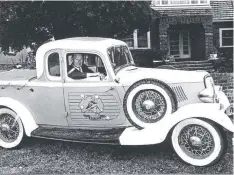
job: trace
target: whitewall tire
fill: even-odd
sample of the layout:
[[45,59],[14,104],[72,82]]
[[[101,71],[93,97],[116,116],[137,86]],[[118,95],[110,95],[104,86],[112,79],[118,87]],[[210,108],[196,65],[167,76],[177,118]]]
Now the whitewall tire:
[[123,105],[125,114],[129,121],[136,127],[140,129],[151,125],[162,119],[165,116],[172,113],[177,109],[177,105],[176,98],[173,91],[167,85],[160,81],[156,80],[142,80],[129,88],[125,96]]
[[22,123],[20,119],[15,112],[7,108],[1,108],[0,111],[0,147],[7,148],[13,148],[18,146],[21,142],[23,138],[24,132],[23,124]]
[[190,118],[192,119],[187,119],[177,124],[173,130],[171,138],[173,147],[178,156],[184,161],[192,165],[199,166],[206,166],[211,165],[217,162],[220,158],[223,153],[224,149],[224,144],[222,136],[219,129],[213,124],[209,122],[194,118]]

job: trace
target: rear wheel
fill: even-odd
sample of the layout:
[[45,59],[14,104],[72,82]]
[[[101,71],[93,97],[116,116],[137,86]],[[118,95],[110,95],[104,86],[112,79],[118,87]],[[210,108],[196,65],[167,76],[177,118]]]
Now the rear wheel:
[[176,125],[172,133],[172,144],[175,151],[180,158],[184,161],[192,165],[199,166],[206,166],[211,165],[217,162],[220,158],[223,153],[224,149],[224,144],[222,136],[220,130],[213,124],[209,122],[198,119],[193,118],[191,119],[187,119],[183,121]]
[[0,146],[4,148],[13,148],[17,146],[21,143],[23,137],[24,131],[23,125],[20,119],[17,115],[16,113],[11,110],[6,108],[2,108],[1,110],[0,108]]

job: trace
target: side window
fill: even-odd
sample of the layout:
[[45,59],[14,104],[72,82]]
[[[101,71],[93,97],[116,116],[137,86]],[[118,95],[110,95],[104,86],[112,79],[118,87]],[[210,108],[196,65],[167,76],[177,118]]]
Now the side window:
[[94,54],[80,53],[70,53],[66,55],[67,63],[67,76],[73,79],[82,79],[90,77],[97,77],[101,76],[104,77],[107,75],[106,70],[103,63],[101,59],[98,55]]
[[60,65],[59,54],[55,52],[56,53],[51,53],[48,57],[48,72],[50,76],[59,77],[60,77]]

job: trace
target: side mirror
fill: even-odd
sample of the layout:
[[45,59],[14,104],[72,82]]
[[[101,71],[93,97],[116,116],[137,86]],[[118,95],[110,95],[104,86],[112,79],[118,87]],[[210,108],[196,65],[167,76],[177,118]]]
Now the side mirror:
[[104,74],[100,74],[99,77],[101,82],[104,78],[106,77],[102,75]]
[[105,78],[107,78],[105,74],[100,73],[99,75],[100,81],[105,80],[107,79]]
[[121,82],[120,81],[120,79],[121,78],[117,77],[113,80],[117,83]]

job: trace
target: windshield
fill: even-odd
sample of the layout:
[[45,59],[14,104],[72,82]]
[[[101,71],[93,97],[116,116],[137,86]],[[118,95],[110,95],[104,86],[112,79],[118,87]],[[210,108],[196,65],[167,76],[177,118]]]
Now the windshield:
[[108,49],[108,55],[113,67],[114,71],[117,72],[121,69],[127,66],[131,65],[135,65],[130,53],[130,52],[127,46],[113,46]]

